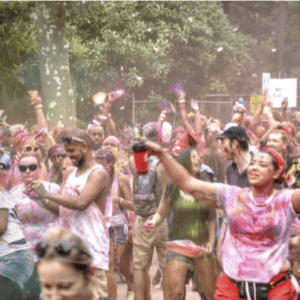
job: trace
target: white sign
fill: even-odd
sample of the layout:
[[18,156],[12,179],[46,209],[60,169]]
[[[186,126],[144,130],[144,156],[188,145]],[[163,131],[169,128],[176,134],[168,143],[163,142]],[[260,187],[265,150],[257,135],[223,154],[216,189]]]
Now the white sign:
[[272,107],[279,108],[281,107],[281,102],[285,96],[286,97],[288,98],[288,107],[296,107],[297,105],[297,80],[298,79],[295,78],[291,79],[270,79],[269,86],[269,95],[272,102]]
[[262,91],[269,90],[270,74],[271,73],[262,73]]

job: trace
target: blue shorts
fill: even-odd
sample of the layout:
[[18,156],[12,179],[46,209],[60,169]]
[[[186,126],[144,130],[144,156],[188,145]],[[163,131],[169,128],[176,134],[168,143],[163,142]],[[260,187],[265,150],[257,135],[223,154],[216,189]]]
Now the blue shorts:
[[169,260],[180,261],[184,261],[189,264],[193,265],[195,263],[200,262],[203,260],[208,259],[212,257],[213,253],[209,253],[208,255],[198,258],[193,258],[183,255],[179,253],[174,252],[168,249],[167,248],[166,257],[167,262]]
[[117,243],[122,243],[126,244],[128,239],[128,228],[127,224],[123,224],[125,225],[115,226],[109,227],[109,234],[110,240],[111,242],[115,242],[115,233],[116,235],[116,239]]

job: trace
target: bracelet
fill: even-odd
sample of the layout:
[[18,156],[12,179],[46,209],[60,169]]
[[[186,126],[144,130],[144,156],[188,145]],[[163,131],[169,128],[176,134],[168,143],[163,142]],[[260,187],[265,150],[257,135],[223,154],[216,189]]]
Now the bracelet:
[[42,108],[44,106],[41,104],[36,105],[34,108],[37,109]]
[[100,116],[101,119],[106,120],[107,120],[108,117],[106,116]]
[[179,103],[180,104],[187,102],[183,99],[184,100],[180,100]]

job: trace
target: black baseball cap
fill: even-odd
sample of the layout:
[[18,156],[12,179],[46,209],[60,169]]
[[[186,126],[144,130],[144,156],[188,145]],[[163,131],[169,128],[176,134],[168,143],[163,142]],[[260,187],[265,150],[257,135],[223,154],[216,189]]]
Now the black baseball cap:
[[216,139],[221,139],[228,138],[231,140],[245,141],[249,141],[249,138],[245,130],[242,126],[238,125],[236,126],[231,126],[226,129],[223,133],[220,134],[215,136]]

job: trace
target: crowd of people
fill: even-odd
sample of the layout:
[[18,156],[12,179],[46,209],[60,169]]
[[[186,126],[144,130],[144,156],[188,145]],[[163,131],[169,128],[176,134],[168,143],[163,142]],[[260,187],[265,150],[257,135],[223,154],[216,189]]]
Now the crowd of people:
[[288,99],[283,99],[279,110],[272,109],[265,93],[258,109],[246,111],[243,102],[233,98],[233,117],[227,124],[201,114],[197,101],[191,98],[187,106],[185,91],[179,90],[177,96],[181,126],[173,128],[168,121],[169,112],[174,108],[172,103],[164,101],[158,120],[144,124],[135,124],[118,133],[110,109],[123,92],[112,92],[95,109],[94,118],[86,129],[50,127],[44,115],[43,102],[37,91],[29,93],[29,99],[35,111],[37,124],[30,129],[22,125],[14,126],[1,122],[0,128],[0,300],[24,299],[35,300],[84,300],[119,299],[116,273],[127,285],[127,300],[151,300],[151,279],[149,274],[155,247],[159,264],[157,274],[161,279],[160,286],[165,300],[183,300],[186,296],[186,284],[190,278],[201,300],[245,299],[296,300],[300,291],[300,223],[298,217],[300,210],[300,134],[300,113],[288,111]]

